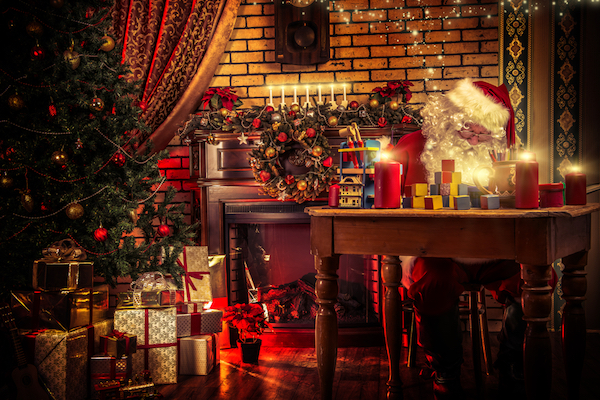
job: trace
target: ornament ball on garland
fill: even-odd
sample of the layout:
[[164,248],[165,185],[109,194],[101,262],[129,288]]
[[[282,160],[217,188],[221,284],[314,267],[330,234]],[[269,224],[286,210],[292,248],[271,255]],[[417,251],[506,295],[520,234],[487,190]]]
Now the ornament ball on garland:
[[95,240],[99,242],[103,242],[107,240],[108,236],[108,231],[100,225],[100,227],[99,228],[95,230],[93,235]]
[[75,220],[83,216],[84,212],[83,208],[80,204],[76,203],[72,203],[67,206],[67,207],[65,211],[68,218],[72,220]]
[[124,166],[126,162],[126,158],[121,152],[117,153],[112,157],[112,161],[115,165],[119,167],[123,167]]
[[67,164],[68,158],[67,154],[63,151],[62,150],[58,150],[58,151],[53,152],[51,158],[53,163],[60,166]]
[[165,224],[161,224],[157,229],[157,231],[158,235],[162,237],[166,237],[170,235],[170,228],[169,226]]
[[101,46],[100,45],[100,50],[107,52],[109,52],[113,50],[115,46],[115,42],[113,38],[107,35],[102,37],[103,42]]

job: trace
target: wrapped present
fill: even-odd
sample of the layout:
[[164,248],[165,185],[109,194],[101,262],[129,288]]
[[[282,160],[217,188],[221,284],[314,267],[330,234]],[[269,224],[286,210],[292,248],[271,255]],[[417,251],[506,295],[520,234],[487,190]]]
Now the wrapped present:
[[183,302],[175,305],[178,313],[186,314],[191,313],[199,312],[209,308],[211,304],[211,302]]
[[173,306],[178,303],[183,302],[183,290],[178,290],[172,279],[164,277],[161,272],[156,271],[141,274],[138,279],[131,283],[132,291],[117,293],[117,308],[139,308],[162,307],[168,307]]
[[[91,384],[93,388],[102,387],[103,382],[110,382],[113,380],[121,380],[125,382],[132,378],[132,365],[130,356],[117,357],[113,357],[102,354],[96,354],[90,358],[90,370]],[[96,390],[92,390],[92,398],[98,398]]]
[[11,306],[18,328],[27,330],[50,329],[67,331],[103,321],[107,319],[109,306],[108,299],[108,285],[102,285],[92,288],[87,288],[70,291],[11,291]]
[[84,261],[87,254],[70,239],[66,239],[55,243],[42,251],[44,258],[40,260],[35,261],[33,267],[32,279],[33,289],[38,290],[59,291],[93,287],[94,271],[92,262]]
[[205,246],[185,246],[182,251],[177,260],[178,265],[182,267],[185,271],[184,279],[185,302],[193,302],[212,301],[213,296],[211,284],[208,253],[208,248]]
[[137,348],[137,336],[128,334],[114,329],[109,335],[101,336],[100,339],[100,352],[105,355],[115,357],[119,359],[126,355],[130,355],[136,352]]
[[115,309],[114,320],[114,328],[119,331],[128,333],[137,336],[137,352],[131,356],[133,374],[137,375],[144,370],[149,370],[155,384],[168,384],[177,382],[177,315],[175,307],[168,308],[124,309]]
[[109,335],[113,330],[113,319],[107,319],[93,324],[93,349],[91,349],[91,354],[96,354],[100,353],[100,337]]
[[181,375],[208,375],[220,361],[220,355],[219,336],[215,334],[199,335],[181,338],[178,339],[178,349],[179,370]]
[[227,282],[226,261],[226,255],[208,255],[208,263],[213,301],[216,298],[227,298],[228,294]]
[[89,351],[93,344],[93,336],[90,331],[92,327],[90,326],[67,332],[49,330],[32,332],[23,336],[25,352],[36,367],[39,375],[56,400],[75,400],[86,399],[88,394],[88,369]]
[[222,323],[223,311],[219,310],[206,310],[201,312],[185,314],[177,314],[177,337],[193,336],[203,334],[216,333],[222,331]]

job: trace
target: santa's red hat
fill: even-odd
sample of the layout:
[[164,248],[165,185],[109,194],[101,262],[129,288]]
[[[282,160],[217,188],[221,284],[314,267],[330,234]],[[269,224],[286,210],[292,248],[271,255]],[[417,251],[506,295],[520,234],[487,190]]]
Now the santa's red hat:
[[470,119],[475,123],[484,127],[489,131],[496,132],[501,128],[505,128],[508,148],[515,143],[515,134],[514,111],[510,101],[508,90],[504,84],[497,86],[481,81],[474,82],[469,78],[458,81],[455,87],[446,93],[447,98],[456,106],[470,115]]

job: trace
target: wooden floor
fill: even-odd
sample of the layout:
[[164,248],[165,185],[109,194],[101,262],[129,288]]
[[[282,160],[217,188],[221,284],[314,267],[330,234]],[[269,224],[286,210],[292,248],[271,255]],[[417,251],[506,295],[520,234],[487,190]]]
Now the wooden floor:
[[[319,382],[316,365],[316,356],[313,348],[296,348],[262,347],[258,365],[242,364],[239,349],[221,349],[221,364],[208,376],[180,376],[178,384],[161,386],[160,391],[165,399],[174,400],[194,399],[199,400],[233,399],[238,400],[300,400],[319,399]],[[388,363],[385,347],[351,347],[338,349],[337,367],[334,384],[334,399],[343,400],[382,400],[386,398],[386,382],[388,378]],[[587,348],[580,394],[580,400],[600,400],[600,333],[588,333]],[[431,381],[423,381],[419,376],[420,367],[406,368],[401,368],[405,400],[432,400]],[[552,394],[549,400],[566,400],[566,381],[563,368],[559,333],[551,333],[553,352]],[[471,371],[470,338],[465,334],[465,361],[463,365],[462,380],[466,400],[475,398],[474,378]],[[497,373],[485,378],[485,399],[492,400],[499,399]],[[496,334],[491,334],[493,354],[497,352]],[[417,356],[417,364],[422,365],[425,359],[420,349]]]

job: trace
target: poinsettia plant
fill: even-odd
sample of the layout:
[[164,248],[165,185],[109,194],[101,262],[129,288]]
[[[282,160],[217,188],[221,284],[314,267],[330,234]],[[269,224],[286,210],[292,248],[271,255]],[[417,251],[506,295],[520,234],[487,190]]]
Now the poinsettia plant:
[[259,303],[252,303],[248,304],[237,304],[226,308],[223,319],[230,326],[238,330],[240,341],[245,342],[255,342],[267,327],[268,328],[272,329],[272,326],[267,322],[264,309]]
[[202,108],[205,109],[208,107],[213,110],[219,110],[223,108],[231,111],[239,107],[243,104],[242,102],[231,87],[218,88],[216,87],[211,87],[206,91],[201,100]]
[[392,101],[392,96],[396,95],[397,100],[407,102],[412,98],[412,93],[410,87],[414,85],[409,81],[389,81],[386,86],[382,87],[377,87],[372,90],[375,94],[371,96],[372,99],[376,99],[381,103]]

